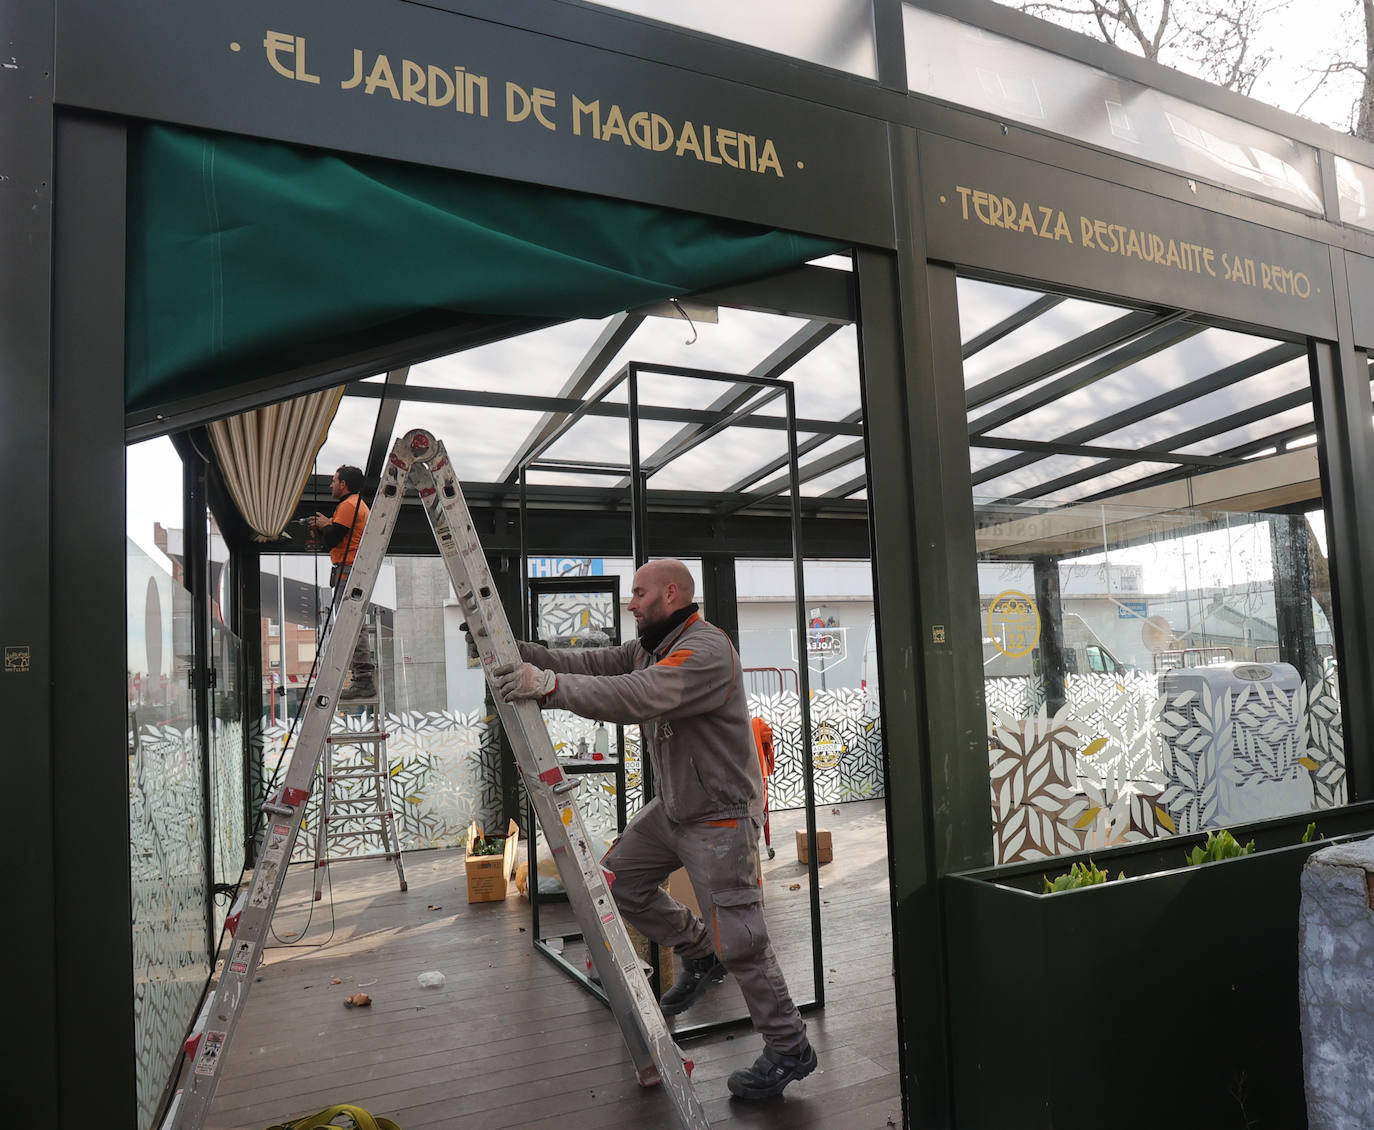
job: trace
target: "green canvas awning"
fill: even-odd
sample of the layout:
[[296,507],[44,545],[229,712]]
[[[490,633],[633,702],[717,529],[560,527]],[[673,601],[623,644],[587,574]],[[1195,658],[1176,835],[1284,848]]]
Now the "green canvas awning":
[[326,152],[237,136],[150,125],[131,134],[128,210],[126,408],[146,409],[267,377],[292,367],[341,355],[340,345],[367,330],[372,338],[471,320],[473,315],[597,318],[663,298],[778,271],[839,249],[829,241],[689,213],[480,176]]

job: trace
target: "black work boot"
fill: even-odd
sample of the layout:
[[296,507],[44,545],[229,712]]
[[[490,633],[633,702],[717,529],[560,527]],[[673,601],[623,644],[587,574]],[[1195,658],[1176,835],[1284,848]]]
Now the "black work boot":
[[726,975],[726,969],[714,952],[699,958],[682,958],[680,971],[674,984],[661,998],[660,1006],[664,1016],[674,1016],[690,1008],[707,990],[712,983],[719,983]]
[[786,1086],[795,1079],[803,1078],[813,1072],[818,1065],[818,1059],[809,1042],[799,1054],[785,1055],[767,1047],[751,1067],[733,1072],[728,1078],[727,1085],[732,1095],[746,1100],[762,1100],[780,1095]]

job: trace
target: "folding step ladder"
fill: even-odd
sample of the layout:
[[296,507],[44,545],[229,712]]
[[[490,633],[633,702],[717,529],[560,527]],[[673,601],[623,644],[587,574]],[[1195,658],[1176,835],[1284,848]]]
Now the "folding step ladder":
[[[492,667],[520,661],[516,641],[500,603],[468,509],[444,447],[428,432],[416,429],[399,438],[392,449],[323,652],[282,787],[262,805],[268,818],[259,859],[249,887],[228,916],[232,940],[220,979],[204,1014],[206,1019],[184,1086],[170,1108],[163,1130],[197,1130],[204,1125],[220,1074],[224,1053],[240,1019],[279,895],[343,680],[381,562],[396,523],[407,484],[416,486],[489,681]],[[499,715],[591,955],[632,1058],[641,1085],[664,1085],[683,1128],[707,1130],[709,1121],[689,1082],[690,1068],[668,1030],[611,895],[613,876],[602,869],[573,796],[579,780],[562,771],[536,703],[526,700],[507,704],[494,694]]]
[[[381,858],[394,861],[401,892],[408,890],[401,850],[386,747],[387,734],[379,687],[377,697],[338,702],[334,726],[326,736],[323,757],[322,787],[316,831],[314,901],[321,900],[325,875],[329,863]],[[367,846],[373,841],[380,841],[381,851],[335,855],[336,848]]]

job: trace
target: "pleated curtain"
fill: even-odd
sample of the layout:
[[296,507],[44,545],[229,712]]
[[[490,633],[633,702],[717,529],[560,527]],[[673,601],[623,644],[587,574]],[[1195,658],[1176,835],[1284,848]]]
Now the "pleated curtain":
[[209,433],[228,491],[243,517],[254,531],[254,541],[277,541],[296,508],[344,391],[342,385],[210,423]]

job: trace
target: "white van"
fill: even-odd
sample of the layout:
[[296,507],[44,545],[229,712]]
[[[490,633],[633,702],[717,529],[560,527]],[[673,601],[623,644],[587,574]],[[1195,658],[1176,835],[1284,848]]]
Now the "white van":
[[[1062,641],[1067,674],[1094,674],[1123,675],[1137,669],[1117,659],[1081,616],[1067,611],[1062,620]],[[1024,655],[1007,655],[991,637],[983,637],[983,665],[985,678],[1020,677],[1041,674],[1041,649],[1037,646]],[[981,614],[986,624],[986,607]]]

